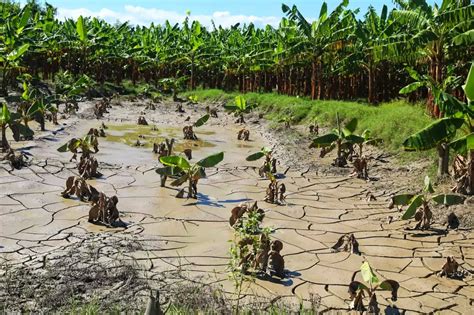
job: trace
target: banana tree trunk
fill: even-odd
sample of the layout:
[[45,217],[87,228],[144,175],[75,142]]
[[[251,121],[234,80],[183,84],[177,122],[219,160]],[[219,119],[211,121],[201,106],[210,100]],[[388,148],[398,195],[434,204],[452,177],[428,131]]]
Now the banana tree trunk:
[[311,81],[311,98],[312,100],[316,99],[316,88],[317,70],[317,61],[315,58],[312,62],[312,66]]
[[369,64],[368,71],[368,101],[370,104],[374,103],[374,71],[373,66],[370,62]]
[[446,143],[442,143],[437,146],[438,156],[438,170],[437,174],[439,178],[445,175],[449,174],[449,148],[447,144]]
[[8,90],[7,73],[7,63],[5,60],[5,65],[3,69],[2,76],[2,85],[1,94],[6,97],[8,96]]
[[1,147],[3,152],[4,152],[9,149],[9,145],[7,140],[6,137],[6,125],[2,125],[1,127],[2,137]]
[[469,154],[468,155],[467,174],[468,172],[468,193],[472,195],[474,195],[474,150],[470,150]]
[[195,66],[194,55],[192,55],[191,60],[191,67],[190,84],[190,89],[193,90],[195,89],[194,74],[195,70]]

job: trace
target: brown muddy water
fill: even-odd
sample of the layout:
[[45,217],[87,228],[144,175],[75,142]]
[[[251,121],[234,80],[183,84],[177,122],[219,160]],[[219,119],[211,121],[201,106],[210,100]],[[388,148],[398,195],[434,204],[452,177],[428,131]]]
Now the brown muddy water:
[[[250,126],[252,142],[237,141],[239,126],[229,123],[224,126],[213,122],[196,130],[199,141],[183,141],[181,131],[182,122],[173,114],[151,113],[156,128],[112,121],[107,122],[106,138],[100,138],[98,158],[103,177],[88,182],[108,195],[118,195],[118,207],[122,220],[129,224],[127,229],[112,229],[88,223],[87,216],[90,205],[75,199],[65,200],[60,195],[67,177],[76,174],[75,163],[69,161],[70,153],[60,154],[55,150],[73,136],[85,135],[88,129],[101,125],[97,120],[79,120],[63,131],[29,143],[15,144],[18,148],[29,145],[34,158],[29,167],[13,171],[7,164],[0,164],[0,257],[4,262],[21,263],[36,269],[45,256],[49,257],[90,235],[103,235],[102,240],[96,240],[102,260],[115,259],[106,249],[105,241],[110,233],[142,240],[143,248],[128,252],[126,257],[143,267],[149,277],[179,268],[191,279],[210,284],[220,284],[230,292],[234,289],[228,274],[229,249],[234,230],[228,224],[231,209],[241,203],[257,201],[265,211],[264,225],[273,229],[272,238],[282,240],[287,277],[281,281],[258,280],[245,286],[244,293],[248,296],[261,295],[273,297],[281,296],[307,300],[314,294],[321,296],[321,309],[346,311],[350,302],[347,286],[354,279],[361,279],[359,269],[363,261],[368,261],[380,278],[400,281],[399,299],[393,303],[388,292],[378,293],[378,301],[382,309],[395,307],[413,313],[427,313],[442,309],[455,314],[467,314],[472,311],[474,284],[472,277],[457,281],[436,276],[447,256],[453,255],[468,270],[474,267],[474,238],[471,231],[462,230],[441,234],[429,232],[415,232],[405,229],[413,223],[399,220],[400,212],[386,207],[387,191],[378,189],[376,183],[340,176],[323,176],[292,167],[280,180],[287,186],[286,205],[278,206],[263,202],[268,181],[259,177],[257,170],[261,162],[246,162],[245,157],[268,144],[260,132]],[[160,188],[160,178],[155,172],[158,162],[151,149],[153,142],[160,142],[167,137],[174,137],[177,141],[175,148],[177,155],[187,148],[193,149],[193,163],[214,152],[225,151],[225,157],[222,163],[207,172],[208,177],[198,183],[198,200],[176,199],[177,188]],[[352,232],[360,243],[361,256],[330,249],[341,236]],[[118,116],[135,112],[125,107],[117,109]],[[366,201],[366,195],[371,192],[377,201]],[[174,127],[163,123],[174,118]],[[280,173],[287,169],[284,165],[279,165]],[[144,145],[135,147],[137,139]]]

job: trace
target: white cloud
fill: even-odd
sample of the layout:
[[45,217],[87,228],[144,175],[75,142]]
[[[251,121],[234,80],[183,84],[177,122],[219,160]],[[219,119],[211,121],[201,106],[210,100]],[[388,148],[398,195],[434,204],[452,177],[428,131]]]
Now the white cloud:
[[[93,11],[85,8],[70,9],[62,8],[58,8],[58,19],[71,18],[75,19],[81,15],[86,16],[92,16],[103,19],[111,23],[118,21],[124,22],[128,21],[133,24],[142,25],[149,25],[152,21],[156,24],[165,22],[167,19],[171,24],[183,22],[186,17],[186,13],[181,13],[153,8],[146,8],[138,6],[126,5],[123,11],[116,11],[105,8],[97,11]],[[277,26],[280,20],[280,17],[270,16],[238,15],[234,15],[227,11],[217,11],[210,15],[191,15],[189,20],[197,20],[207,26],[211,26],[213,21],[218,25],[226,27],[239,23],[244,24],[254,23],[258,26],[263,26],[267,24]]]

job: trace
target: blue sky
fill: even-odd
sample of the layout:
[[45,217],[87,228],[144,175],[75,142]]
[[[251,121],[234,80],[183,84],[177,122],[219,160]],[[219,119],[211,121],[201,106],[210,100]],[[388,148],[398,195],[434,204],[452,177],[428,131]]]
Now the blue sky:
[[[59,18],[70,17],[76,18],[80,15],[100,17],[110,22],[129,20],[133,24],[147,25],[151,22],[160,23],[167,19],[173,22],[180,22],[184,19],[186,10],[191,10],[191,18],[199,20],[207,26],[213,20],[218,24],[226,26],[240,22],[244,23],[253,22],[258,25],[269,24],[276,25],[282,16],[281,3],[283,2],[290,6],[296,4],[306,17],[310,19],[318,16],[323,0],[290,0],[286,1],[276,0],[223,0],[219,1],[205,0],[79,0],[48,0],[47,2],[58,8]],[[350,8],[361,8],[362,13],[371,5],[380,10],[384,3],[392,8],[392,0],[350,0]],[[339,3],[335,0],[328,0],[329,10]]]

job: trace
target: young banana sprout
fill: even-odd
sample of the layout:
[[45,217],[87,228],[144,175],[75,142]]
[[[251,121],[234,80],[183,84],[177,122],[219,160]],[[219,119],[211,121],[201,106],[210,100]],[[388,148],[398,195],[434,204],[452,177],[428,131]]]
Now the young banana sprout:
[[239,118],[235,122],[240,124],[245,123],[244,116],[244,114],[248,112],[255,107],[257,106],[255,105],[248,105],[246,99],[242,96],[240,95],[235,97],[235,104],[233,105],[228,105],[224,106],[225,108],[226,109],[234,113],[234,115]]
[[352,300],[350,304],[350,309],[362,312],[366,311],[364,304],[364,296],[369,297],[369,302],[367,312],[369,314],[379,314],[379,309],[376,296],[376,290],[384,290],[391,291],[391,300],[396,302],[399,285],[398,281],[390,280],[380,281],[373,271],[368,262],[364,262],[360,269],[362,277],[365,283],[357,281],[352,281],[349,285],[349,289],[350,297]]
[[338,167],[346,166],[348,157],[353,154],[353,144],[364,142],[363,138],[354,134],[358,123],[357,119],[351,119],[343,128],[341,125],[338,112],[336,116],[337,126],[330,133],[318,137],[314,139],[309,148],[321,148],[321,158],[334,149],[337,149],[337,156],[333,164]]
[[401,218],[403,220],[407,220],[415,217],[417,223],[414,229],[429,229],[431,225],[432,213],[428,204],[432,201],[438,204],[444,205],[447,207],[453,205],[464,203],[465,197],[453,194],[445,194],[429,195],[435,193],[430,179],[427,175],[425,178],[425,185],[422,194],[402,194],[393,196],[389,205],[391,209],[394,205],[401,206],[408,206]]
[[190,125],[184,127],[183,130],[183,135],[185,140],[198,140],[193,128],[197,128],[202,126],[209,120],[210,116],[211,115],[207,114],[197,120],[192,126]]
[[262,147],[261,150],[248,156],[245,161],[255,161],[260,159],[265,156],[265,160],[263,165],[259,169],[259,174],[262,178],[263,177],[269,174],[276,174],[277,172],[276,166],[277,162],[277,160],[276,159],[272,157],[272,149],[271,149],[267,147]]
[[190,164],[189,161],[182,157],[178,156],[164,156],[159,159],[160,161],[165,167],[156,169],[156,172],[163,176],[168,176],[179,175],[180,177],[173,181],[170,185],[176,187],[180,186],[186,182],[188,182],[188,198],[192,198],[197,199],[197,186],[199,179],[206,178],[205,168],[213,167],[222,161],[225,153],[221,152],[209,156],[201,160],[194,164]]

